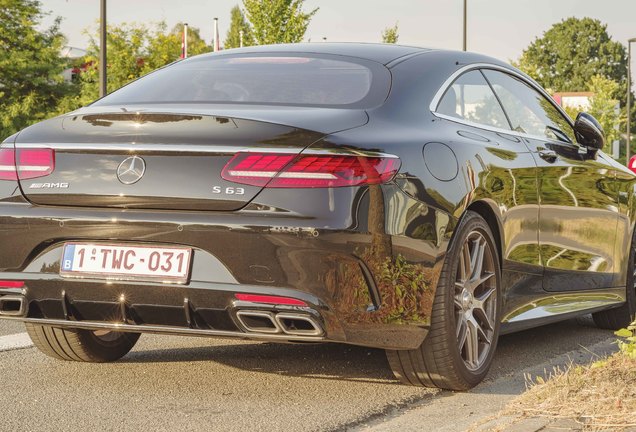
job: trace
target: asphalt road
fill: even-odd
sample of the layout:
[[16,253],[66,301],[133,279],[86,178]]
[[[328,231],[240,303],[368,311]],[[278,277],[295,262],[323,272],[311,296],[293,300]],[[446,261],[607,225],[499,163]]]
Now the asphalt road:
[[[145,335],[132,352],[121,361],[109,364],[83,364],[49,359],[33,348],[19,349],[0,352],[0,382],[4,409],[0,410],[0,431],[79,430],[133,430],[172,431],[180,429],[200,431],[327,431],[371,428],[388,418],[395,418],[415,407],[444,403],[450,393],[402,386],[393,379],[382,351],[341,345],[275,344],[216,339],[186,338]],[[478,411],[483,390],[492,388],[507,396],[506,385],[493,386],[489,384],[506,377],[519,375],[526,369],[543,365],[549,359],[612,339],[612,333],[593,328],[588,320],[570,321],[502,337],[493,367],[486,382],[464,397],[469,410]],[[0,321],[0,336],[23,331],[19,324]],[[452,425],[453,413],[444,419]]]
[[0,337],[3,336],[15,334],[20,333],[25,331],[22,323],[12,321],[2,320],[0,322]]

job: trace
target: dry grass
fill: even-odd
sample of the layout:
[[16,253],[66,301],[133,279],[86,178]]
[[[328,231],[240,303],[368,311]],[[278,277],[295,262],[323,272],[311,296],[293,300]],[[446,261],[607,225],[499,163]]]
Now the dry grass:
[[530,389],[510,403],[502,415],[528,417],[541,417],[573,419],[581,424],[582,429],[587,431],[608,430],[619,430],[636,427],[636,360],[620,352],[608,358],[586,366],[573,366],[564,371],[556,370],[547,381],[540,377],[535,378],[527,377]]

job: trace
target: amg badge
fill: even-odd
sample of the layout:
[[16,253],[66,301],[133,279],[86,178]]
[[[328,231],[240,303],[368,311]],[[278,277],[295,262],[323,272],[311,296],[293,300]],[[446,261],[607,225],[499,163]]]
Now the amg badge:
[[63,182],[59,182],[61,183],[32,183],[29,187],[29,189],[50,189],[67,188],[69,187],[69,183]]

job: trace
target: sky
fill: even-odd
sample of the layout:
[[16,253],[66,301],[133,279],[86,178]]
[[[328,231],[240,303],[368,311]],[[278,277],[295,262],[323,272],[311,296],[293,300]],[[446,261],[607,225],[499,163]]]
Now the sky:
[[[328,42],[351,41],[380,42],[382,29],[399,24],[399,44],[451,49],[462,49],[462,24],[463,0],[305,0],[305,11],[320,8],[312,20],[305,37],[312,42],[319,42],[326,38]],[[612,38],[626,44],[627,39],[636,37],[636,0],[468,0],[468,50],[492,56],[505,61],[516,60],[527,46],[555,23],[572,16],[596,18],[603,22]],[[213,18],[219,17],[220,41],[224,40],[229,25],[230,9],[241,0],[108,0],[107,21],[110,25],[131,22],[152,25],[163,20],[171,27],[181,21],[200,29],[202,37],[210,44],[213,36]],[[89,38],[84,34],[85,28],[96,30],[99,17],[99,0],[41,0],[44,10],[52,12],[42,23],[49,26],[56,15],[62,17],[61,31],[67,36],[70,47],[86,48]]]

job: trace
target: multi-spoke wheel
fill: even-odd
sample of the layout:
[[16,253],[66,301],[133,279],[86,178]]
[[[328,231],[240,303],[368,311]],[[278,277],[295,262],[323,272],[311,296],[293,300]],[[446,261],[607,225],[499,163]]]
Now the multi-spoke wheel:
[[35,346],[45,354],[56,359],[86,362],[108,362],[117,360],[127,354],[139,339],[139,333],[126,333],[110,331],[94,331],[78,329],[62,329],[49,326],[26,323],[26,329]]
[[456,231],[448,251],[438,285],[432,312],[430,332],[424,342],[418,349],[401,351],[389,350],[386,355],[395,374],[405,384],[432,386],[454,390],[466,390],[476,385],[485,377],[493,358],[499,332],[501,301],[499,293],[500,269],[498,254],[493,236],[487,223],[478,213],[467,211]]
[[489,354],[492,346],[495,333],[495,321],[497,317],[497,289],[495,275],[495,260],[492,250],[483,234],[478,231],[472,231],[464,243],[460,254],[454,294],[456,329],[458,348],[466,367],[470,370],[477,370],[483,365]]
[[598,312],[592,314],[595,324],[600,328],[616,330],[626,327],[636,319],[636,235],[635,233],[631,246],[628,265],[626,271],[626,288],[625,297],[626,301],[620,307]]

